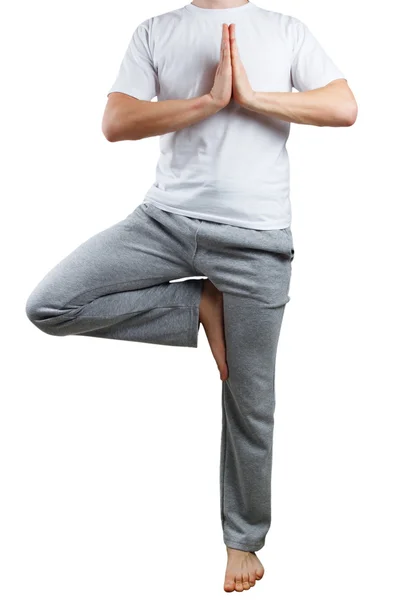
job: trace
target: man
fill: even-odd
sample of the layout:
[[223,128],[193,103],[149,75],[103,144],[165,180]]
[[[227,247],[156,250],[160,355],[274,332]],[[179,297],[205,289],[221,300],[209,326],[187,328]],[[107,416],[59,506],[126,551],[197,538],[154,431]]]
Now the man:
[[289,193],[289,170],[286,143],[291,122],[322,126],[351,126],[357,118],[357,105],[346,80],[305,25],[296,18],[270,11],[243,0],[200,0],[142,22],[134,32],[107,100],[102,126],[105,137],[111,142],[160,136],[161,153],[154,182],[140,205],[126,218],[87,240],[46,275],[29,297],[26,308],[29,319],[44,332],[54,335],[83,335],[196,348],[199,325],[203,325],[222,380],[221,515],[227,559],[224,591],[248,591],[265,572],[256,552],[262,548],[271,522],[271,472],[275,398],[274,383],[277,347],[284,310],[287,303],[294,254]]

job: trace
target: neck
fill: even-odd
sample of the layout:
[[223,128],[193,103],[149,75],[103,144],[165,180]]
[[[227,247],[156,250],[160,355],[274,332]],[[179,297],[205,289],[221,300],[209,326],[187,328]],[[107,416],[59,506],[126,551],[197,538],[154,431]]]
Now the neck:
[[200,8],[211,9],[220,9],[233,8],[248,4],[248,0],[242,1],[244,0],[195,0],[197,1],[190,3]]

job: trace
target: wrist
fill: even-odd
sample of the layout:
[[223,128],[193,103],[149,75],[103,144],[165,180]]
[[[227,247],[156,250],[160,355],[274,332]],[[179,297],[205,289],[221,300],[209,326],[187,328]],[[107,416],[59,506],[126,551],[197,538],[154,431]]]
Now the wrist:
[[249,109],[247,110],[257,111],[259,107],[260,103],[259,92],[253,91],[244,101],[242,104],[244,108]]
[[208,93],[201,97],[203,99],[204,105],[205,110],[211,114],[213,114],[224,108],[225,105],[224,105],[219,102],[213,97],[211,93]]

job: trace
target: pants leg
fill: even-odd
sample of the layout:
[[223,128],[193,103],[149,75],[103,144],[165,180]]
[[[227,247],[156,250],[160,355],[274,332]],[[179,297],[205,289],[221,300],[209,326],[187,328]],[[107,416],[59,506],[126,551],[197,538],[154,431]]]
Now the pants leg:
[[179,346],[197,347],[199,315],[199,306],[203,280],[192,279],[181,282],[169,282],[173,280],[198,275],[192,264],[198,222],[178,215],[154,210],[150,204],[141,204],[124,219],[88,239],[60,262],[42,279],[30,295],[26,303],[26,313],[31,322],[48,334],[60,336],[71,334]]
[[195,263],[223,293],[225,333],[229,377],[222,385],[222,423],[220,484],[221,488],[221,516],[224,542],[229,547],[255,552],[263,547],[271,522],[271,486],[275,391],[274,383],[277,347],[285,306],[290,299],[288,295],[294,251],[290,228],[264,231],[203,222],[198,233],[198,247]]

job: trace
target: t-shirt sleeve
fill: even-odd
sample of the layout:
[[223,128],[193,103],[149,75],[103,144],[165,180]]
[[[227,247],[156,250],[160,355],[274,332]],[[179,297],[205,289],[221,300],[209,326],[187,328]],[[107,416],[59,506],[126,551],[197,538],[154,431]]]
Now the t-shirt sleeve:
[[299,20],[295,18],[293,30],[293,55],[291,67],[291,72],[292,86],[299,91],[306,91],[322,87],[336,79],[346,78],[342,71],[338,68],[306,25]]
[[153,63],[149,41],[149,33],[147,28],[144,24],[140,24],[133,33],[123,58],[116,78],[114,83],[107,93],[107,95],[113,92],[121,92],[137,98],[141,100],[150,100],[159,94],[159,85],[157,73]]

